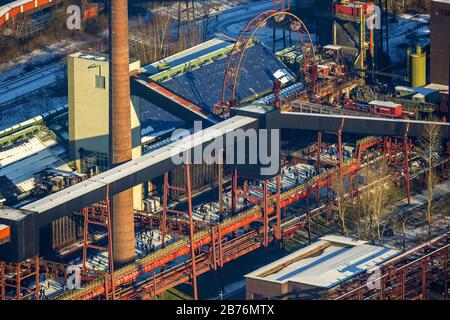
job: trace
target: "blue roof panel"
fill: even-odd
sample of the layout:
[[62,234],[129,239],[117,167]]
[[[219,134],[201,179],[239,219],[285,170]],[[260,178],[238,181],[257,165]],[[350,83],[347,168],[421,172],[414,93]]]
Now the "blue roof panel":
[[142,136],[146,136],[153,135],[159,132],[168,130],[178,128],[184,125],[185,123],[183,120],[160,108],[154,104],[145,100],[141,100],[141,132]]
[[[212,111],[214,104],[221,101],[224,74],[228,60],[228,56],[216,60],[212,62],[190,70],[178,76],[160,83],[163,86],[189,101],[207,110]],[[240,71],[238,82],[238,88],[237,92],[239,100],[251,97],[266,91],[272,91],[274,78],[273,73],[280,69],[288,69],[266,48],[260,44],[256,44],[247,49]]]

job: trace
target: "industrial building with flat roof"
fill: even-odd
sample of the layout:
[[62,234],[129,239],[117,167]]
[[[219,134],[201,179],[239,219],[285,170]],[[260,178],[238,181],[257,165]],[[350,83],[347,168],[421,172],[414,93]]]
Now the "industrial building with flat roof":
[[[172,98],[175,102],[183,107],[187,107],[208,115],[212,114],[214,105],[222,100],[223,76],[233,44],[232,42],[218,38],[216,38],[142,68],[139,78],[153,85],[147,85],[147,90],[155,91],[160,95]],[[251,102],[273,92],[273,82],[277,79],[275,73],[280,70],[284,70],[290,83],[297,77],[271,52],[260,43],[255,43],[248,48],[243,62],[239,72],[239,81],[237,87],[237,94],[240,102]],[[162,107],[169,108],[162,103],[157,102],[161,99],[156,98],[151,100]],[[147,99],[154,96],[150,95]]]
[[368,242],[335,235],[327,235],[316,242],[283,258],[246,275],[246,293],[247,299],[285,299],[289,297],[310,298],[331,289],[340,283],[369,270],[397,255],[399,251],[388,248],[366,244]]

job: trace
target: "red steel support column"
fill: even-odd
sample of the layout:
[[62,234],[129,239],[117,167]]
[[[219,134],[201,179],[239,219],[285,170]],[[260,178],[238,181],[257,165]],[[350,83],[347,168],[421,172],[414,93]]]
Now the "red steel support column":
[[281,240],[281,233],[282,235],[281,228],[281,179],[280,175],[281,174],[277,175],[277,185],[276,204],[276,236],[277,240]]
[[308,242],[309,246],[312,242],[311,241],[311,227],[310,218],[309,201],[309,191],[308,191],[305,198],[306,211],[307,221],[307,226],[308,238]]
[[[132,156],[131,125],[130,96],[129,61],[128,28],[128,0],[112,0],[110,11],[110,47],[111,51],[110,66],[110,104],[111,162],[112,166],[116,166],[131,160]],[[134,218],[133,205],[133,192],[131,188],[114,196],[113,201],[113,225],[114,235],[113,239],[114,261],[118,265],[123,265],[134,260],[135,254]]]
[[[317,140],[317,152],[316,167],[317,175],[321,174],[320,173],[321,158],[322,142],[322,132],[320,131],[318,131]],[[316,197],[316,198],[317,203],[320,199],[320,190],[321,189],[317,188]]]
[[21,269],[20,264],[19,262],[16,266],[16,300],[21,300]]
[[213,225],[211,225],[211,240],[212,238],[211,245],[211,252],[212,258],[213,270],[217,270],[217,265],[216,246],[216,237],[215,226]]
[[232,179],[232,212],[233,214],[236,213],[237,209],[237,200],[238,196],[237,191],[237,169],[234,169]]
[[397,151],[398,149],[398,145],[397,138],[395,138],[394,149],[394,156],[395,166],[397,169],[398,165],[398,155]]
[[106,274],[108,273],[104,274],[103,278],[105,291],[105,300],[109,300],[109,295],[110,287],[109,289],[110,285],[109,282],[110,280],[108,274]]
[[219,214],[219,222],[222,222],[223,218],[224,211],[223,208],[223,165],[224,161],[223,150],[222,148],[220,151],[220,162],[217,166],[218,170],[218,194]]
[[[86,263],[87,261],[87,252],[89,248],[100,250],[104,250],[108,252],[109,272],[106,276],[110,276],[110,286],[105,280],[105,289],[109,289],[105,292],[105,296],[108,300],[109,290],[110,287],[112,291],[112,299],[115,299],[114,253],[113,248],[113,235],[111,213],[109,193],[109,184],[106,187],[106,194],[104,202],[100,204],[99,209],[98,207],[99,213],[97,213],[95,205],[88,208],[83,208],[82,211],[84,218],[84,237],[82,255],[82,271],[85,276],[87,269]],[[89,243],[89,224],[106,228],[107,230],[108,241],[105,247]],[[92,219],[88,218],[91,211]]]
[[[107,185],[107,189],[105,202],[106,210],[106,219],[108,235],[108,243],[107,245],[109,261],[109,273],[111,277],[111,284],[110,284],[112,292],[112,298],[114,301],[116,297],[115,294],[115,286],[114,263],[114,255],[112,243],[113,235],[112,224],[111,213],[109,193],[109,185]],[[106,295],[107,297],[108,293],[106,290]]]
[[4,262],[0,262],[0,300],[6,300],[6,282],[5,284],[6,279],[5,270],[6,266]]
[[317,148],[316,165],[316,169],[319,175],[320,169],[320,165],[321,159],[320,154],[321,156],[322,142],[322,133],[323,132],[319,131],[317,137]]
[[411,197],[410,182],[409,161],[409,153],[410,145],[408,137],[409,127],[409,123],[407,123],[404,134],[404,156],[405,174],[405,178],[407,197],[407,203],[411,205]]
[[165,238],[167,230],[167,217],[168,203],[169,183],[169,173],[165,171],[164,175],[163,194],[162,214],[161,229],[162,248],[163,247],[165,246]]
[[269,227],[268,206],[268,197],[269,199],[268,190],[268,180],[266,179],[264,180],[263,191],[263,212],[264,216],[263,220],[264,226],[263,225],[264,234],[264,238],[263,243],[265,247],[267,247],[269,243]]
[[35,258],[35,292],[36,300],[40,300],[40,278],[39,267],[40,269],[39,262],[39,258],[37,255]]
[[219,264],[222,269],[223,267],[223,257],[222,240],[222,234],[220,226],[220,224],[218,224],[217,227],[218,238],[219,260]]
[[154,270],[153,272],[153,277],[154,281],[153,282],[154,298],[156,301],[157,295],[157,283],[156,274]]
[[82,269],[83,275],[86,271],[87,251],[88,247],[88,226],[89,222],[88,213],[89,208],[83,208],[82,211],[84,217],[83,234],[84,239],[83,243],[82,258]]
[[186,185],[188,204],[189,229],[190,247],[192,263],[192,283],[194,291],[194,300],[198,300],[197,284],[196,265],[195,257],[194,240],[194,228],[192,212],[193,212],[192,205],[191,181],[190,174],[190,165],[186,163],[185,167]]

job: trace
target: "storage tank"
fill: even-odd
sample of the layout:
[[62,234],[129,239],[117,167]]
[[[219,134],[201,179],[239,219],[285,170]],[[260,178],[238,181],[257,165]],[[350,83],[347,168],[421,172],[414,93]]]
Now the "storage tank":
[[412,87],[422,87],[426,85],[426,52],[423,51],[420,45],[416,45],[416,53],[411,53],[408,55],[410,60],[410,78]]

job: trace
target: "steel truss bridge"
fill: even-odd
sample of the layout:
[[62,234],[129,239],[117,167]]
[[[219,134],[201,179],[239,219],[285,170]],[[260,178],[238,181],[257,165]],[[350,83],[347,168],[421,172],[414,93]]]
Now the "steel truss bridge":
[[[318,175],[307,182],[285,192],[281,192],[279,174],[277,177],[277,192],[268,191],[268,177],[263,177],[262,197],[255,200],[245,188],[237,185],[238,169],[234,169],[231,183],[233,216],[208,228],[195,231],[191,219],[189,228],[192,232],[176,241],[123,268],[109,272],[97,272],[85,270],[85,283],[81,289],[62,294],[58,299],[129,299],[143,296],[155,296],[179,284],[187,282],[193,284],[196,296],[196,278],[209,270],[216,270],[225,264],[249,252],[282,239],[305,225],[305,219],[282,220],[281,210],[299,200],[314,194],[318,197],[318,191],[329,186],[339,173],[352,179],[351,197],[356,197],[359,191],[355,176],[363,164],[361,157],[362,151],[377,145],[389,145],[397,150],[387,150],[387,156],[396,158],[395,163],[406,163],[398,169],[397,178],[409,177],[407,162],[411,147],[410,137],[417,137],[428,122],[314,114],[282,112],[272,107],[248,107],[233,110],[234,116],[213,126],[132,161],[23,207],[34,213],[38,227],[79,211],[87,217],[94,210],[86,210],[100,203],[104,204],[96,217],[104,218],[104,224],[108,229],[109,214],[109,199],[115,194],[156,177],[173,169],[172,155],[196,147],[209,145],[212,141],[238,129],[301,129],[337,132],[339,140],[338,150],[342,150],[341,136],[344,131],[362,134],[398,136],[404,143],[389,144],[381,138],[369,137],[358,142],[355,157],[345,162],[341,160],[334,169]],[[56,270],[55,275],[65,268],[34,258],[14,266],[3,264],[0,285],[4,285],[9,270],[20,276],[12,277],[18,289],[23,278],[35,276],[42,269]],[[187,200],[189,204],[186,212],[176,212],[182,215],[192,211],[190,180],[186,179]],[[324,205],[322,210],[308,210],[311,214],[328,216],[329,206]],[[169,268],[167,264],[187,254],[190,258],[177,265]],[[445,139],[449,139],[449,125],[445,123],[435,123],[441,127]],[[247,199],[252,206],[238,209],[238,198]],[[38,289],[24,297],[20,292],[15,298],[39,297]],[[163,222],[169,211],[166,207],[163,211]],[[236,236],[239,229],[245,230],[243,234]],[[448,161],[441,164],[448,168]],[[185,172],[189,176],[189,164]],[[409,180],[405,178],[409,192]],[[84,247],[88,246],[86,237]]]

